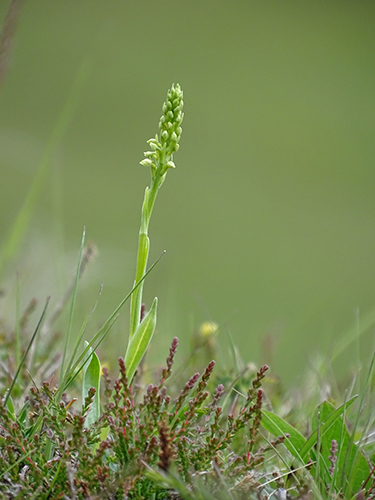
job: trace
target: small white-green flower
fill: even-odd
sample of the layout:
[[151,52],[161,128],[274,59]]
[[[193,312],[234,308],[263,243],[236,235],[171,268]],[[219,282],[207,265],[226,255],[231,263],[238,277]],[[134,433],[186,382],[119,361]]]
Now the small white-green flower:
[[153,151],[148,151],[144,153],[145,159],[140,162],[143,166],[151,167],[151,173],[153,181],[160,179],[164,176],[169,168],[176,168],[173,159],[173,153],[179,149],[179,141],[181,137],[182,130],[181,125],[183,118],[183,92],[179,84],[176,84],[171,87],[167,94],[167,98],[162,107],[163,113],[159,121],[160,137],[160,142],[158,136],[147,141]]

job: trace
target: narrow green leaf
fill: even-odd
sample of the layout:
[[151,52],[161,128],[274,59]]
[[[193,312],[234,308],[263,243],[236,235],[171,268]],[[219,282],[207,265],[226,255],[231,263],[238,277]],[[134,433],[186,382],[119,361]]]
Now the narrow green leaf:
[[[369,465],[365,457],[354,443],[341,415],[346,405],[351,404],[355,398],[353,398],[340,407],[341,412],[330,426],[324,428],[324,433],[321,425],[320,451],[321,457],[328,468],[332,465],[328,459],[333,440],[337,441],[338,450],[336,454],[337,460],[335,467],[335,472],[333,477],[327,477],[326,481],[330,480],[331,484],[333,479],[337,490],[348,489],[350,495],[358,493],[363,483],[369,475],[370,471]],[[317,407],[316,414],[320,411],[321,416],[328,422],[329,418],[338,412],[329,402],[326,401]]]
[[[348,445],[348,450],[345,457],[344,466],[349,475],[348,487],[349,491],[357,491],[354,486],[355,481],[358,483],[359,472],[362,467],[365,469],[365,463],[363,462],[363,456],[360,448],[362,439],[360,441],[359,445],[354,447],[354,453],[353,450],[354,438],[357,432],[360,417],[365,406],[367,405],[371,413],[372,406],[369,404],[371,395],[371,390],[375,364],[375,353],[374,353],[366,376],[365,383],[361,391],[355,419],[353,427],[351,429],[350,437]],[[366,483],[369,479],[368,477],[365,479]],[[362,458],[357,458],[360,454]],[[357,466],[357,461],[360,462]]]
[[[65,375],[61,385],[58,390],[57,394],[59,399],[66,389],[66,385],[68,381],[72,381],[72,377],[74,370],[72,367],[80,344],[81,344],[84,334],[97,306],[99,299],[101,295],[102,287],[101,287],[97,298],[95,303],[90,312],[86,317],[77,336],[75,341],[74,346],[68,360],[67,367],[65,371]],[[81,359],[85,358],[89,348],[91,347],[95,351],[98,345],[92,346],[92,343],[86,343],[87,347],[82,354],[82,358]]]
[[125,364],[127,372],[127,377],[130,384],[137,368],[143,357],[155,331],[157,315],[157,299],[155,296],[150,310],[139,325],[129,343],[125,357]]
[[[353,403],[357,396],[354,396],[349,400],[338,408],[337,410],[333,411],[330,416],[321,422],[319,430],[321,440],[324,435],[330,428],[345,410]],[[307,455],[316,443],[318,434],[318,429],[316,429],[307,440],[302,448],[300,448],[299,452],[302,458],[306,459]]]
[[285,439],[284,443],[286,447],[294,457],[303,462],[300,454],[298,450],[302,448],[305,444],[306,440],[302,434],[283,419],[276,415],[263,409],[262,412],[262,418],[261,423],[264,428],[269,432],[276,437],[286,435],[284,434],[289,434],[290,437]]
[[80,271],[82,262],[82,257],[84,246],[86,229],[84,226],[81,242],[81,244],[78,261],[75,278],[75,281],[72,293],[71,304],[69,314],[68,327],[64,339],[64,347],[60,370],[60,387],[63,386],[63,381],[66,376],[65,369],[65,365],[67,356],[70,337],[73,322],[73,318],[76,300],[79,279],[80,275]]
[[15,416],[15,410],[12,398],[10,396],[7,402],[7,406],[8,414],[11,419],[15,421],[16,417]]
[[0,276],[6,265],[11,258],[15,256],[19,249],[29,223],[34,212],[46,181],[52,163],[53,155],[66,132],[71,122],[90,74],[92,70],[92,65],[91,61],[86,60],[77,73],[75,81],[66,100],[50,136],[33,181],[29,189],[26,197],[13,225],[0,250]]
[[9,399],[12,391],[15,385],[20,372],[23,365],[27,357],[31,347],[36,337],[36,336],[40,329],[42,323],[49,303],[50,297],[48,297],[44,308],[40,318],[32,336],[26,349],[19,364],[16,372],[13,378],[11,385],[4,398],[3,405],[6,406]]
[[[87,361],[81,361],[85,358],[90,346],[95,351],[103,341],[117,319],[121,309],[134,292],[141,284],[151,272],[166,252],[164,250],[155,262],[154,262],[140,280],[134,286],[103,324],[84,350],[72,366],[69,366],[69,372],[65,378],[62,386],[58,390],[62,392],[59,396],[66,390],[83,368]],[[85,324],[83,328],[87,328]]]
[[92,406],[86,418],[85,423],[85,427],[88,427],[98,419],[100,415],[100,381],[101,367],[99,359],[95,352],[90,348],[90,353],[91,359],[89,363],[85,365],[83,372],[82,395],[82,402],[84,403],[85,398],[88,396],[88,392],[92,387],[96,390]]

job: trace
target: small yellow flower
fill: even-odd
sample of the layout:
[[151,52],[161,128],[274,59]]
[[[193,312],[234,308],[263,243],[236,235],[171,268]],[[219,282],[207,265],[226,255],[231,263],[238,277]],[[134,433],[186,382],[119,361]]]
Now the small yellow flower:
[[200,335],[204,337],[210,337],[216,334],[218,330],[219,327],[217,323],[213,321],[206,321],[201,324],[199,330]]

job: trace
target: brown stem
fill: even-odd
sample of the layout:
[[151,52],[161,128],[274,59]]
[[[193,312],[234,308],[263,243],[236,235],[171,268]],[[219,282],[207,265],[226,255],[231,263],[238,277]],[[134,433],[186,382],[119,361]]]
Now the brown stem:
[[11,0],[1,33],[0,42],[0,84],[3,82],[8,66],[13,41],[20,8],[23,0]]

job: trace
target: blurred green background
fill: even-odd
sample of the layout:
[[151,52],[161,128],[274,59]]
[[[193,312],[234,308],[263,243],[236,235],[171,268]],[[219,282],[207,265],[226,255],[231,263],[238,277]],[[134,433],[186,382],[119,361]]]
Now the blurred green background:
[[[82,281],[79,298],[79,312],[88,312],[103,281],[104,289],[91,330],[100,325],[130,288],[133,281],[141,204],[149,170],[139,165],[147,140],[156,133],[166,91],[174,81],[184,89],[185,115],[180,151],[175,155],[176,170],[170,171],[159,195],[151,224],[151,263],[166,248],[167,253],[146,282],[145,295],[149,305],[154,294],[160,299],[158,330],[154,345],[155,359],[164,359],[171,339],[177,335],[187,350],[191,335],[203,321],[211,319],[220,325],[218,340],[224,362],[231,333],[245,361],[269,362],[287,385],[297,378],[316,350],[328,354],[345,330],[354,326],[375,306],[375,182],[374,159],[375,117],[375,1],[238,1],[177,1],[41,0],[25,1],[20,12],[10,65],[0,95],[0,238],[4,242],[28,192],[62,110],[82,68],[90,67],[72,122],[52,156],[47,177],[18,256],[8,264],[2,286],[9,292],[1,301],[2,312],[12,321],[16,272],[20,286],[22,307],[35,295],[43,302],[48,293],[56,301],[71,279],[78,254],[83,225],[100,253]],[[117,356],[125,351],[128,320],[127,306],[110,336],[103,357]],[[363,357],[373,349],[373,331],[367,331],[356,350]],[[347,370],[353,361],[353,348],[340,358],[338,370]],[[0,3],[0,17],[3,22],[9,3]]]

